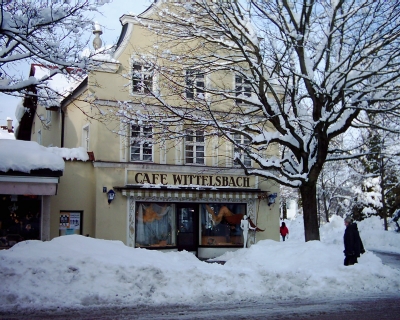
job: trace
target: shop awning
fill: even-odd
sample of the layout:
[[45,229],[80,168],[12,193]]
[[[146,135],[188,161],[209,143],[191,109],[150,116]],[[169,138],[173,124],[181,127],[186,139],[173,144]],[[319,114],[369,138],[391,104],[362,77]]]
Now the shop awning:
[[264,191],[259,189],[227,188],[205,188],[187,187],[171,188],[167,187],[153,188],[148,188],[141,186],[129,185],[122,187],[114,187],[115,190],[121,191],[122,195],[129,197],[134,197],[147,198],[151,197],[164,198],[179,198],[181,199],[201,201],[202,199],[206,200],[213,199],[257,199]]
[[55,195],[57,192],[57,186],[59,181],[59,177],[43,177],[21,176],[0,175],[0,194],[11,195]]

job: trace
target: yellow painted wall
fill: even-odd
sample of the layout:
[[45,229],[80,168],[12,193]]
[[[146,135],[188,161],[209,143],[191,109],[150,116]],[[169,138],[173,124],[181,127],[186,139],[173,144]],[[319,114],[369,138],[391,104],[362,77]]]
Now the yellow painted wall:
[[59,236],[59,215],[61,210],[83,211],[83,235],[88,234],[93,237],[96,236],[95,229],[95,217],[96,213],[94,185],[94,170],[91,162],[71,161],[66,161],[65,170],[58,186],[57,195],[51,197],[51,218],[50,222],[51,228],[50,236],[53,238]]
[[128,217],[127,198],[122,196],[120,192],[116,192],[116,196],[112,203],[108,204],[107,199],[107,195],[102,192],[103,187],[107,187],[108,190],[116,186],[124,186],[125,182],[125,168],[95,168],[95,192],[96,218],[96,237],[101,239],[118,240],[123,241],[125,244],[127,240],[127,221]]

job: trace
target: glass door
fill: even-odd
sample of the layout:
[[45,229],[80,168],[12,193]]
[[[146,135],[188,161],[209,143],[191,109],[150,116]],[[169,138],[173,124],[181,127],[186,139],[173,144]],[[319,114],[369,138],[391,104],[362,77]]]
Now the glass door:
[[189,204],[178,204],[177,207],[177,246],[179,251],[185,250],[190,251],[197,251],[198,245],[198,206]]

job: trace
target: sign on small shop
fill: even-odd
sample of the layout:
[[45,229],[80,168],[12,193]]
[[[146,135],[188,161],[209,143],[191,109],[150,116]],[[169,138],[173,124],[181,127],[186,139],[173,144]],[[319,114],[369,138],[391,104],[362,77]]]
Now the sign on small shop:
[[60,219],[59,230],[67,230],[66,234],[74,233],[72,230],[80,230],[81,226],[81,214],[78,212],[61,212],[60,215]]

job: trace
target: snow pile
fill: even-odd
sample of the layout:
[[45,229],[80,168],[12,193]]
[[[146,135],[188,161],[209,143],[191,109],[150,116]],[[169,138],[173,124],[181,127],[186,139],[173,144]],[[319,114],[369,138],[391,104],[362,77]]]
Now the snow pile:
[[0,139],[8,139],[15,140],[15,136],[14,133],[9,133],[8,130],[4,130],[0,128]]
[[40,145],[36,142],[32,141],[12,140],[0,139],[0,171],[5,172],[12,170],[28,173],[32,170],[43,169],[49,169],[53,171],[64,171],[65,164],[62,157],[51,152],[47,148]]
[[376,216],[373,216],[358,223],[358,227],[365,247],[371,250],[377,250],[400,253],[400,233],[393,231],[384,231],[383,220]]
[[85,161],[89,160],[89,157],[87,152],[84,147],[74,148],[64,148],[52,147],[48,147],[48,150],[53,153],[60,156],[66,160],[76,160]]
[[77,308],[101,305],[128,306],[159,304],[188,304],[232,302],[247,300],[283,299],[316,297],[377,292],[400,292],[400,272],[382,264],[380,259],[369,252],[362,256],[359,264],[349,267],[343,267],[342,248],[338,245],[326,244],[319,242],[300,243],[296,242],[281,243],[270,240],[262,241],[248,249],[241,249],[229,255],[226,265],[210,264],[200,261],[189,252],[164,252],[131,248],[118,241],[101,240],[74,235],[55,238],[50,242],[28,241],[19,243],[9,250],[0,251],[0,282],[2,286],[0,293],[0,308],[4,310],[27,308]]
[[[400,233],[393,231],[385,231],[383,225],[383,220],[376,216],[372,216],[362,221],[357,223],[360,234],[365,248],[371,250],[387,251],[400,253]],[[321,226],[320,233],[321,241],[328,244],[337,244],[343,246],[343,237],[345,228],[344,223],[344,219],[339,216],[335,215],[330,218],[330,222]],[[290,232],[288,241],[304,242],[304,227],[302,215],[298,215],[294,220],[285,220],[285,222],[288,227]]]

